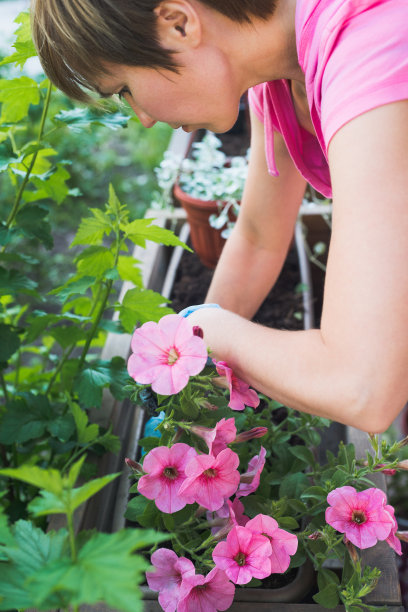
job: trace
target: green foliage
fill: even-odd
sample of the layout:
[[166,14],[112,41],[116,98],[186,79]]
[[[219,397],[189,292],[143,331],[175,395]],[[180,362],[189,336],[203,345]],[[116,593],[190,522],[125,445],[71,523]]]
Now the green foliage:
[[[167,311],[164,298],[144,289],[139,262],[129,253],[134,244],[143,248],[148,240],[170,244],[182,244],[172,233],[155,226],[154,221],[136,221],[110,184],[107,204],[103,204],[110,174],[105,172],[98,149],[101,143],[111,145],[110,134],[127,127],[133,138],[141,126],[110,101],[96,108],[76,108],[46,80],[37,80],[22,74],[15,77],[10,69],[10,78],[0,79],[0,267],[0,609],[56,609],[103,602],[118,610],[141,610],[139,587],[147,562],[134,551],[156,544],[167,537],[150,530],[125,530],[116,534],[74,533],[74,511],[117,477],[118,473],[87,480],[95,468],[87,456],[119,451],[119,441],[112,431],[90,421],[88,409],[101,407],[103,389],[108,389],[114,398],[122,401],[129,378],[123,356],[102,360],[99,354],[109,332],[123,334],[148,317],[158,318]],[[35,53],[31,39],[28,13],[19,15],[14,52],[0,63],[21,66]],[[70,234],[69,271],[61,275],[51,252],[64,234]],[[44,533],[45,518],[51,514],[65,515],[67,528]],[[118,291],[125,280],[133,283],[137,294],[131,289],[123,307],[118,300]],[[100,184],[95,195],[95,181],[85,174],[97,168]],[[155,164],[160,147],[153,145],[154,153],[148,163]],[[81,192],[92,198],[92,208],[88,209]],[[111,170],[116,157],[108,157]]]

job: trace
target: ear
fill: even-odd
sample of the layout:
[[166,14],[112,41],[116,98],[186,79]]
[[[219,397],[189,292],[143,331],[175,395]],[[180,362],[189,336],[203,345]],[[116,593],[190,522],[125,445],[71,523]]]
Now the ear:
[[187,0],[163,0],[154,10],[157,20],[157,31],[160,43],[163,48],[168,48],[176,51],[181,50],[188,46],[196,47],[200,43],[202,34],[200,17],[191,3]]

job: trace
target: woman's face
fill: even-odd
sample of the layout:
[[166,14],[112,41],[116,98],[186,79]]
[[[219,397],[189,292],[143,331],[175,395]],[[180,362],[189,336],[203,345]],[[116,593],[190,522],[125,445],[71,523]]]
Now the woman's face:
[[201,127],[216,132],[224,132],[230,129],[236,121],[240,98],[243,92],[236,83],[228,60],[217,49],[207,48],[177,55],[177,60],[180,65],[179,73],[166,70],[114,64],[107,65],[107,75],[98,80],[98,89],[105,94],[120,93],[129,104],[144,126],[151,127],[157,122],[165,122],[175,129],[180,127],[189,132]]

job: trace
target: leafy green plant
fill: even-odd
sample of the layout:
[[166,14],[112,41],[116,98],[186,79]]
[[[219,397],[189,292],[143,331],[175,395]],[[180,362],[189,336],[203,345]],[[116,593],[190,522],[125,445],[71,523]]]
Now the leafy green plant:
[[[128,117],[116,108],[107,110],[82,108],[64,110],[52,103],[56,92],[47,80],[39,82],[25,75],[0,80],[0,171],[9,188],[10,196],[3,199],[0,227],[0,447],[0,465],[17,469],[27,464],[64,470],[88,452],[116,451],[119,443],[111,431],[89,422],[87,410],[101,406],[103,388],[109,388],[115,398],[122,399],[127,373],[123,358],[117,356],[105,362],[98,357],[108,332],[123,334],[131,332],[137,322],[161,316],[165,299],[144,288],[138,263],[128,251],[133,244],[144,248],[147,239],[172,245],[182,244],[170,231],[161,229],[146,219],[131,220],[129,209],[120,203],[111,185],[108,202],[104,208],[91,208],[73,237],[72,273],[43,292],[38,280],[38,253],[49,251],[53,245],[53,211],[64,204],[71,191],[69,185],[71,161],[59,159],[53,138],[70,127],[79,130],[96,124],[108,129],[127,126]],[[31,487],[15,481],[2,481],[3,493],[2,502],[12,520],[27,517],[27,507],[34,493]],[[15,61],[19,66],[35,53],[30,36],[28,15],[24,13],[17,18],[19,25],[14,54],[3,60],[2,65]],[[118,292],[123,280],[134,284],[119,305]],[[33,135],[31,117],[34,112],[41,117]],[[83,466],[83,473],[92,474],[92,466]],[[111,320],[116,310],[118,319]]]
[[219,209],[219,214],[210,216],[210,225],[216,229],[220,229],[226,226],[221,235],[227,239],[235,223],[228,218],[230,208],[236,216],[239,212],[239,202],[242,196],[248,168],[248,158],[243,156],[236,156],[229,158],[220,149],[222,142],[212,132],[207,132],[201,141],[193,143],[191,157],[182,158],[177,154],[168,151],[156,171],[158,183],[162,191],[156,194],[155,205],[161,207],[172,207],[172,191],[176,180],[184,192],[195,198],[207,201],[217,201]]
[[4,514],[0,514],[0,610],[35,608],[41,610],[57,608],[78,610],[79,605],[105,602],[116,609],[132,612],[142,609],[139,586],[148,564],[144,558],[133,552],[164,541],[168,537],[153,530],[124,529],[114,534],[83,532],[76,536],[74,528],[74,511],[119,475],[111,474],[79,486],[75,486],[80,473],[84,458],[73,464],[66,476],[54,469],[43,469],[36,466],[22,466],[18,468],[0,470],[0,474],[40,489],[39,494],[30,504],[30,512],[36,517],[59,514],[65,517],[67,526],[56,531],[44,532],[30,521],[20,520],[10,527]]

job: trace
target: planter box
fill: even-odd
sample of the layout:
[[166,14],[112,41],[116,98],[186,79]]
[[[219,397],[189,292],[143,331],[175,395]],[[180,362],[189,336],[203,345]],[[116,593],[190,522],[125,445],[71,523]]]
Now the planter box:
[[[312,603],[298,603],[310,589],[310,585],[314,580],[309,566],[305,565],[291,585],[282,589],[238,589],[230,612],[249,612],[255,604],[258,611],[311,612],[324,609],[320,606]],[[403,612],[395,554],[385,542],[380,542],[374,547],[362,552],[363,563],[378,567],[381,571],[381,577],[376,588],[366,599],[366,603],[372,605],[386,606],[390,612]],[[178,265],[184,251],[181,247],[166,247],[151,243],[145,251],[137,252],[136,256],[143,261],[143,274],[146,287],[159,291],[165,298],[170,296]],[[117,530],[125,525],[124,514],[128,498],[129,483],[128,472],[125,470],[115,487],[111,486],[101,492],[104,497],[98,497],[86,514],[93,517],[98,527],[107,530]],[[120,458],[115,459],[116,466],[106,471],[122,470],[124,456],[135,458],[137,454],[137,440],[140,435],[144,414],[142,408],[129,406],[126,402],[121,406],[116,407],[112,414],[123,429],[129,428],[123,440],[124,449]],[[369,446],[367,433],[334,423],[325,436],[325,448],[336,449],[340,440],[354,443],[358,457],[364,457]],[[157,218],[155,222],[165,227],[176,229],[181,239],[187,241],[189,234],[189,227],[183,210],[177,209],[173,214],[150,211],[148,214]],[[311,273],[301,248],[302,228],[298,227],[295,241],[298,246],[300,265],[303,269],[301,282],[310,285],[303,297],[304,303],[311,312],[311,317],[305,316],[305,329],[312,327],[312,300]],[[144,587],[145,612],[161,611],[156,594]],[[385,478],[381,473],[372,478],[374,485],[385,490]],[[91,610],[102,612],[108,608],[95,606]],[[127,357],[129,346],[123,347],[124,357]],[[109,351],[109,342],[104,350]],[[345,610],[340,605],[336,610]]]

